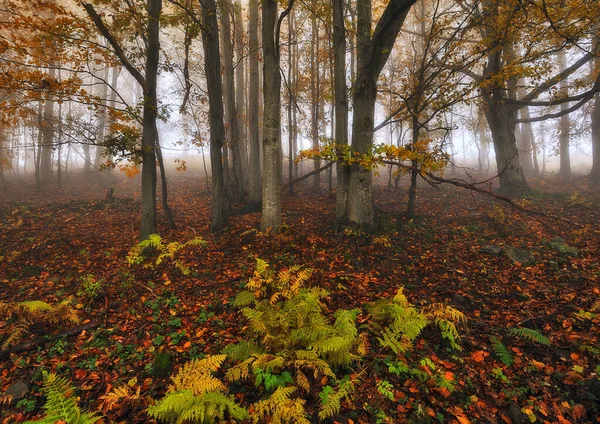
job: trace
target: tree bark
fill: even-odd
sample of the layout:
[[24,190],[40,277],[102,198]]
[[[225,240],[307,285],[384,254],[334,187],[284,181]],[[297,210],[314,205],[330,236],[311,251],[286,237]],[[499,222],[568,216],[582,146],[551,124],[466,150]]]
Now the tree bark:
[[[346,74],[346,34],[344,22],[344,0],[333,0],[333,39],[334,61],[334,89],[335,117],[334,140],[336,144],[341,147],[338,151],[338,155],[341,155],[342,147],[348,145],[348,108]],[[339,225],[345,225],[348,219],[348,190],[349,168],[341,158],[336,165],[336,220]]]
[[[319,146],[319,128],[320,84],[319,61],[319,28],[316,15],[316,0],[312,0],[311,7],[312,7],[311,18],[311,29],[312,37],[310,62],[311,64],[311,76],[310,80],[311,86],[311,128],[312,148],[316,150]],[[319,192],[320,188],[320,173],[313,174],[313,192]],[[320,167],[320,160],[317,156],[313,162],[313,170],[318,170]]]
[[156,233],[156,185],[157,179],[155,145],[155,128],[158,108],[157,99],[157,80],[159,61],[160,44],[159,39],[159,19],[162,7],[162,0],[147,0],[147,11],[148,15],[146,60],[144,96],[142,126],[142,195],[141,206],[140,239],[145,241],[151,234]]
[[259,126],[259,55],[258,32],[258,0],[250,0],[249,3],[249,108],[249,140],[250,144],[249,165],[249,191],[248,206],[254,209],[258,210],[262,201],[261,182],[260,149]]
[[226,129],[227,139],[231,148],[232,156],[232,164],[230,184],[230,199],[234,201],[240,199],[243,192],[242,169],[239,133],[239,125],[237,117],[235,99],[235,87],[233,57],[234,53],[234,49],[231,34],[231,28],[232,4],[230,0],[222,0],[221,21],[222,23],[221,30],[223,45],[223,58],[224,76],[223,85]]
[[[600,182],[600,93],[597,93],[594,98],[594,104],[592,112],[592,137],[593,163],[590,178],[595,182]],[[595,72],[596,74],[600,73],[600,57],[596,56],[594,63]],[[600,54],[600,42],[596,42],[596,54]]]
[[236,93],[236,119],[238,123],[238,132],[237,137],[239,143],[241,166],[241,185],[243,191],[247,190],[249,182],[248,157],[246,125],[245,96],[245,77],[244,64],[245,60],[244,45],[244,21],[242,15],[242,9],[241,0],[236,0],[234,6],[234,24],[235,40],[236,62],[235,72],[236,86],[235,95]]
[[[571,177],[570,150],[569,152],[570,144],[570,121],[569,114],[566,114],[560,117],[559,153],[560,159],[560,175],[566,178]],[[564,49],[561,49],[558,53],[557,59],[560,73],[566,70],[566,54]],[[565,78],[559,82],[559,92],[561,96],[568,97],[568,84]],[[566,111],[569,107],[569,103],[562,103],[560,107],[561,111]]]
[[225,136],[225,131],[223,119],[223,111],[221,71],[219,43],[219,34],[217,22],[217,12],[215,0],[200,0],[202,7],[203,28],[202,33],[205,67],[209,100],[210,151],[213,202],[210,229],[214,232],[222,230],[228,222],[229,208],[229,203],[226,192],[222,156],[223,141]]
[[[49,184],[52,179],[52,156],[54,144],[54,127],[55,123],[54,106],[54,97],[49,90],[43,108],[43,119],[41,128],[43,133],[43,141],[41,149],[40,166],[40,181],[42,185]],[[51,80],[55,80],[56,72],[53,62],[48,70],[48,78]]]
[[[263,131],[263,163],[262,208],[261,226],[262,230],[271,229],[277,233],[282,225],[282,212],[281,197],[282,175],[281,124],[281,85],[279,39],[280,22],[285,16],[285,11],[277,22],[277,0],[264,0],[262,11],[263,78],[264,108]],[[294,0],[290,0],[286,13],[290,12]]]
[[110,68],[106,65],[99,95],[101,104],[98,111],[98,118],[95,139],[96,146],[95,151],[94,166],[97,171],[100,167],[103,152],[104,138],[106,131],[107,105],[108,85],[108,77]]
[[[377,93],[377,80],[383,67],[389,57],[391,50],[408,12],[416,0],[390,0],[371,37],[371,0],[357,0],[357,14],[358,66],[353,99],[353,108],[354,112],[353,121],[352,150],[354,154],[370,156],[373,144],[374,126],[374,111]],[[374,227],[374,215],[372,203],[372,179],[370,167],[355,163],[350,168],[348,199],[348,216],[350,224],[370,232]]]

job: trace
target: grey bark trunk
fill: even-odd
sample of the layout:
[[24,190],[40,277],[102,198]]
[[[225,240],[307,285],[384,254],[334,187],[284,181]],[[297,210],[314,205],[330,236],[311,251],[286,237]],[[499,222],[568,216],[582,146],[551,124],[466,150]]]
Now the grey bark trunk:
[[155,128],[157,116],[157,79],[160,47],[159,38],[159,21],[162,5],[162,0],[147,0],[147,7],[148,16],[145,79],[148,88],[144,95],[142,126],[142,188],[140,234],[140,239],[145,241],[151,234],[156,233],[156,185],[157,179],[155,145]]
[[[40,160],[40,181],[42,185],[50,183],[52,179],[52,156],[54,144],[54,128],[55,124],[54,107],[54,96],[49,92],[44,103],[42,127],[43,137]],[[55,80],[56,72],[53,64],[52,64],[48,71],[48,78],[51,80]]]
[[247,190],[249,182],[248,157],[246,126],[245,95],[245,78],[244,63],[245,59],[244,44],[244,22],[242,16],[242,9],[241,0],[236,0],[234,7],[234,24],[235,40],[236,62],[235,74],[236,84],[236,117],[238,124],[238,137],[241,157],[241,186],[243,190]]
[[[352,151],[360,155],[371,155],[374,131],[374,111],[377,93],[377,79],[390,54],[391,50],[408,12],[416,0],[390,0],[371,37],[371,0],[358,0],[357,5],[357,15],[358,65],[353,102]],[[370,232],[374,227],[374,215],[372,203],[371,168],[355,163],[350,168],[348,199],[348,216],[350,224]]]
[[[334,89],[335,117],[334,140],[337,145],[341,146],[337,153],[340,154],[344,146],[348,145],[348,108],[346,74],[346,33],[344,23],[344,0],[333,0],[333,39],[334,61]],[[341,158],[336,165],[336,220],[339,225],[344,225],[348,219],[348,195],[349,167]]]
[[95,138],[96,146],[95,150],[94,167],[98,170],[100,166],[103,153],[104,138],[106,130],[107,106],[108,87],[109,67],[107,66],[104,72],[103,81],[99,95],[101,104],[98,111],[98,119]]
[[282,174],[281,129],[281,76],[279,70],[279,51],[275,35],[277,11],[277,0],[263,0],[262,15],[263,76],[264,109],[263,130],[263,171],[261,228],[265,230],[270,228],[277,233],[282,224],[282,213],[281,196]]
[[[569,152],[570,144],[570,121],[569,114],[566,114],[560,117],[559,153],[560,159],[560,175],[566,178],[571,177],[570,150]],[[559,68],[559,72],[563,72],[567,68],[566,59],[566,54],[563,48],[558,53],[557,59]],[[559,82],[559,91],[561,96],[568,97],[568,82],[564,79]],[[562,103],[560,109],[563,111],[569,109],[569,103]]]
[[258,30],[258,0],[250,0],[249,3],[249,108],[249,140],[250,144],[249,161],[249,192],[248,205],[250,208],[258,210],[262,201],[261,182],[260,149],[259,126],[259,57]]
[[204,27],[202,32],[202,36],[209,102],[210,150],[210,154],[212,181],[212,212],[210,229],[214,232],[222,230],[228,221],[229,205],[226,192],[222,156],[223,141],[225,136],[223,113],[221,70],[219,44],[219,34],[217,22],[217,13],[215,0],[202,0],[202,14]]
[[230,179],[230,199],[234,201],[239,200],[243,192],[242,171],[241,155],[239,135],[239,124],[235,108],[235,88],[233,59],[234,51],[231,34],[231,27],[232,5],[230,0],[224,0],[222,3],[221,19],[222,25],[221,30],[223,45],[223,59],[224,73],[223,88],[227,139],[232,152],[231,159],[232,165]]
[[[594,104],[592,112],[592,139],[593,161],[592,170],[590,176],[591,180],[596,182],[600,182],[600,94],[597,93],[594,98]],[[596,73],[600,72],[600,58],[597,56],[594,62],[595,71]],[[600,43],[597,43],[596,52],[600,51]]]
[[[311,30],[312,34],[311,53],[310,64],[311,62],[311,128],[312,148],[316,150],[319,146],[319,131],[320,91],[319,54],[319,29],[315,13],[311,14]],[[313,177],[313,191],[317,193],[320,189],[320,173],[315,173]],[[313,161],[313,171],[320,169],[320,160],[317,156]],[[316,11],[316,0],[313,0],[311,6]]]

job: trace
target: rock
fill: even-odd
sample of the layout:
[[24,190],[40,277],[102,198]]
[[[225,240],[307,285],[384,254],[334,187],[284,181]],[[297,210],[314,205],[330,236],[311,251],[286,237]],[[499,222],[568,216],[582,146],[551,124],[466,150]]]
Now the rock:
[[578,256],[578,249],[573,247],[566,244],[562,238],[556,237],[548,244],[552,249],[564,255],[574,257]]
[[10,398],[12,403],[15,403],[23,399],[29,392],[30,388],[28,384],[22,380],[18,380],[7,388],[5,395]]
[[503,247],[506,254],[513,262],[522,264],[523,265],[531,264],[535,262],[535,258],[531,252],[521,249],[515,247],[510,245]]
[[481,247],[480,251],[483,253],[495,256],[499,256],[502,254],[503,250],[501,246],[493,245],[485,245]]
[[518,406],[513,403],[511,403],[508,408],[507,412],[509,417],[514,424],[522,424],[528,422],[529,422],[529,420],[526,414],[525,414],[520,410]]
[[157,378],[165,378],[170,376],[172,372],[172,368],[173,358],[171,353],[162,351],[164,352],[157,352],[154,359],[152,366],[151,375]]
[[43,272],[44,272],[44,268],[39,266],[28,266],[23,269],[22,276],[26,278],[38,276]]

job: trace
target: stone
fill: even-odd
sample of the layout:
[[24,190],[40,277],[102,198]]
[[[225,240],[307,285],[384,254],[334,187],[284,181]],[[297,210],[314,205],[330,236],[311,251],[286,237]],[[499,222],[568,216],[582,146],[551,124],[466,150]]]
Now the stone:
[[39,266],[28,266],[23,269],[22,276],[26,278],[38,276],[43,272],[44,272],[44,268]]
[[11,402],[15,403],[23,399],[29,393],[30,389],[29,385],[23,380],[19,380],[9,386],[4,394],[11,400]]
[[509,259],[511,259],[515,263],[519,263],[525,265],[531,264],[535,262],[535,258],[531,252],[521,249],[515,247],[511,245],[504,246],[504,250]]
[[502,254],[503,250],[501,246],[495,245],[485,245],[481,247],[480,251],[483,253],[495,256],[499,256]]
[[173,358],[172,354],[168,352],[161,351],[156,353],[154,359],[152,366],[151,375],[157,378],[165,378],[170,376],[172,372]]
[[579,253],[577,248],[567,245],[562,238],[556,237],[548,244],[552,249],[564,255],[573,257],[577,257]]

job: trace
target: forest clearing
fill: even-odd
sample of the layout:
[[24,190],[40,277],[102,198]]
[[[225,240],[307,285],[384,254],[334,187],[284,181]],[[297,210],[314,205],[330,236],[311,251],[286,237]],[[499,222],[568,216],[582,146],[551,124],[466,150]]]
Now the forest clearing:
[[[312,194],[306,182],[298,196],[284,198],[285,229],[278,234],[256,231],[260,213],[234,215],[225,233],[210,234],[209,195],[193,177],[182,172],[172,178],[172,208],[181,225],[175,230],[166,230],[164,219],[158,220],[163,240],[184,242],[199,236],[207,245],[185,247],[173,257],[190,271],[187,276],[169,260],[148,269],[155,256],[138,265],[128,263],[128,253],[138,240],[131,224],[136,221],[140,184],[134,179],[88,182],[85,175],[77,175],[74,187],[45,198],[16,203],[24,193],[10,193],[0,206],[2,221],[1,301],[41,299],[55,305],[69,298],[79,320],[78,324],[33,326],[23,342],[48,334],[50,338],[8,358],[3,350],[1,370],[3,392],[21,381],[29,387],[14,405],[3,409],[4,422],[15,422],[38,411],[44,400],[40,392],[40,369],[56,372],[77,388],[78,404],[88,411],[101,411],[107,422],[149,422],[145,407],[163,396],[169,382],[168,376],[190,359],[219,353],[229,344],[249,337],[248,322],[232,302],[252,277],[259,257],[277,271],[297,266],[313,270],[306,286],[323,288],[331,294],[323,299],[324,313],[329,319],[336,310],[358,308],[356,320],[360,332],[368,331],[368,305],[380,299],[391,299],[402,286],[409,302],[420,308],[439,302],[454,307],[466,316],[458,326],[460,350],[453,349],[434,327],[426,327],[414,341],[414,348],[398,356],[369,336],[365,354],[350,365],[336,369],[336,379],[349,375],[356,387],[333,418],[337,422],[525,422],[534,417],[540,422],[596,422],[600,392],[599,368],[600,300],[597,221],[600,190],[581,179],[568,184],[539,182],[545,193],[528,201],[530,209],[555,211],[565,222],[531,216],[486,196],[454,187],[428,187],[420,197],[422,213],[397,231],[397,214],[407,197],[406,187],[390,192],[383,186],[376,189],[375,202],[388,222],[377,235],[334,231],[335,211],[333,198]],[[242,407],[257,401],[267,389],[250,378],[246,384],[230,386],[229,392]],[[307,413],[316,416],[321,403],[318,393],[335,384],[325,376],[305,394]],[[530,263],[517,263],[508,251],[513,248],[532,257]],[[128,394],[111,402],[105,395],[124,386]],[[105,201],[107,181],[115,188],[113,202]],[[531,329],[540,340],[514,333],[515,329]],[[63,332],[81,326],[88,329],[62,337]],[[156,365],[160,355],[168,355],[167,365]]]

